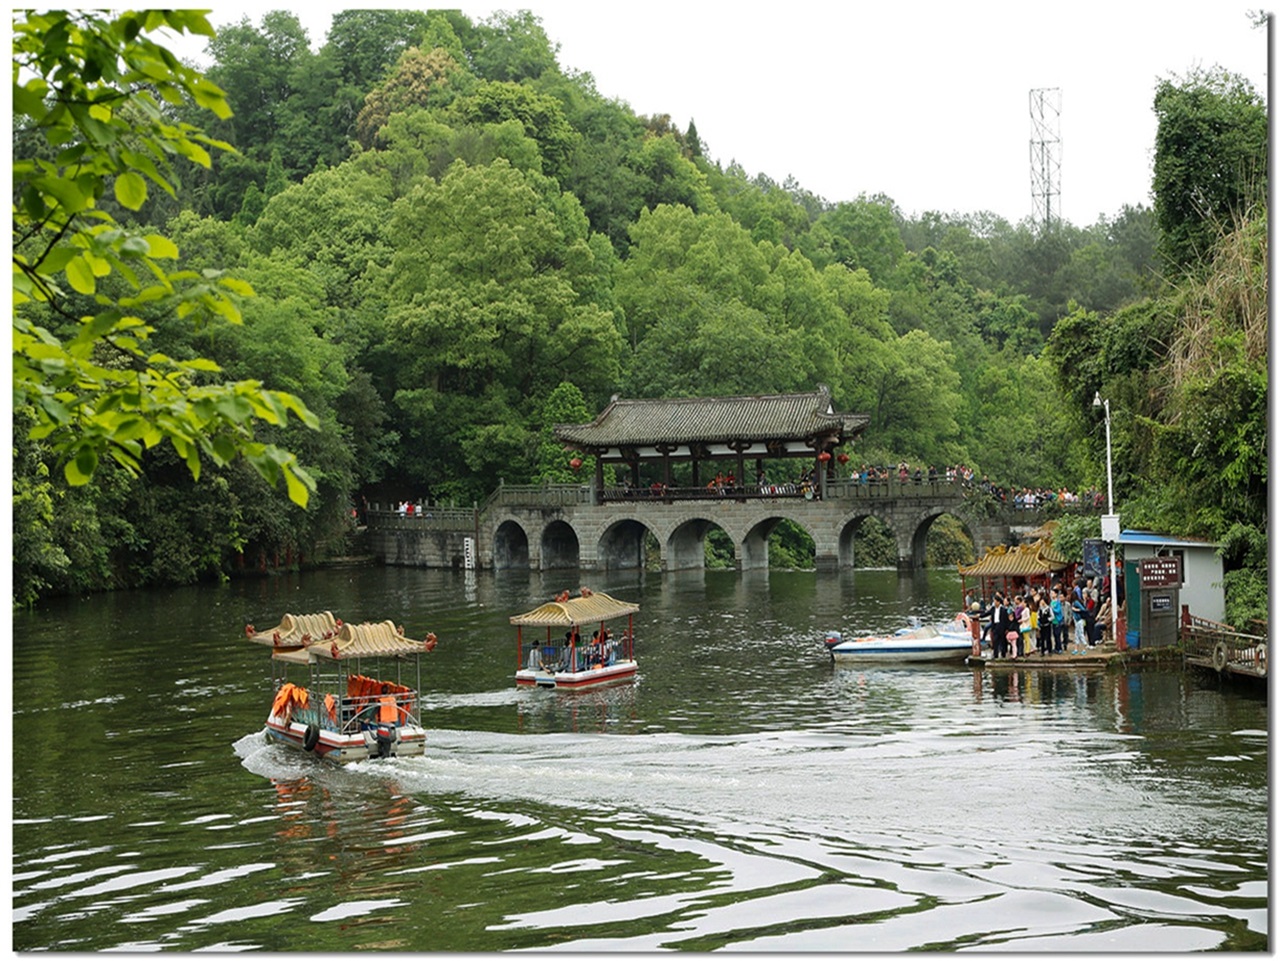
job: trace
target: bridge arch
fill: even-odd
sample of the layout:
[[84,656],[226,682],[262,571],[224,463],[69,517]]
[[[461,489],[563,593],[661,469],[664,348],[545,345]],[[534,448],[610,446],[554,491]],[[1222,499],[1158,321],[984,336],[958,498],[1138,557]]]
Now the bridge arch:
[[561,519],[555,519],[548,523],[542,530],[540,541],[540,566],[541,570],[576,568],[580,566],[580,543],[577,531],[571,524]]
[[977,553],[978,539],[963,518],[955,512],[944,507],[930,507],[920,511],[908,530],[904,531],[905,539],[900,535],[899,542],[899,566],[903,567],[906,560],[905,569],[918,569],[926,567],[927,545],[928,535],[935,521],[944,516],[955,517]]
[[768,569],[770,560],[769,549],[769,541],[772,534],[783,521],[790,523],[804,532],[814,544],[816,554],[823,539],[820,533],[817,533],[808,519],[795,516],[785,511],[768,514],[753,522],[741,535],[737,542],[737,565],[740,570],[751,570]]
[[495,526],[492,536],[492,565],[494,569],[528,569],[530,565],[530,555],[528,534],[522,525],[514,519],[506,518]]
[[596,548],[596,563],[598,568],[607,570],[622,569],[642,569],[645,564],[645,543],[648,536],[655,533],[650,526],[633,517],[616,519],[604,529],[599,538]]
[[723,524],[701,516],[696,516],[684,520],[676,525],[666,537],[664,555],[664,570],[680,570],[701,569],[706,566],[705,539],[710,530],[717,527],[726,533],[734,547],[737,560],[739,539]]
[[[902,518],[894,516],[891,512],[870,507],[860,509],[850,514],[846,514],[837,524],[836,560],[839,568],[851,568],[855,566],[856,560],[854,542],[864,523],[871,518],[877,520],[893,533],[896,542],[900,544],[902,539],[899,533]],[[900,559],[903,553],[899,548],[898,553]]]

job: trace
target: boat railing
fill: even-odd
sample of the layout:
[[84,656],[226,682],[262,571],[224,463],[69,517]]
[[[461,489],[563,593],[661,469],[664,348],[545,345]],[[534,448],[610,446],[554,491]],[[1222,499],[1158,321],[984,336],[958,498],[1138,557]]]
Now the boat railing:
[[368,727],[390,724],[394,726],[412,725],[421,726],[416,709],[416,694],[411,692],[382,696],[393,696],[395,700],[396,718],[389,722],[380,720],[381,697],[355,696],[335,696],[332,714],[326,706],[323,696],[313,697],[307,707],[294,706],[290,713],[290,720],[309,726],[314,725],[320,729],[346,735],[357,734]]
[[523,658],[522,667],[533,670],[562,671],[570,671],[579,672],[589,670],[598,664],[602,666],[611,666],[622,656],[621,645],[616,641],[607,641],[602,650],[588,641],[573,646],[574,658],[571,664],[569,658],[569,645],[563,643],[555,644],[532,644]]

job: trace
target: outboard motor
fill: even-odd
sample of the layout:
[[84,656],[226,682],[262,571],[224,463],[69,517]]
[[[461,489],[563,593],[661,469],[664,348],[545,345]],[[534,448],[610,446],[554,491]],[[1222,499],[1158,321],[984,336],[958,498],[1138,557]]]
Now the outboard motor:
[[392,756],[392,749],[396,739],[396,732],[392,728],[379,725],[375,731],[375,738],[377,746],[377,757],[384,758]]
[[841,633],[837,631],[828,631],[825,637],[824,642],[828,650],[844,641],[843,640]]

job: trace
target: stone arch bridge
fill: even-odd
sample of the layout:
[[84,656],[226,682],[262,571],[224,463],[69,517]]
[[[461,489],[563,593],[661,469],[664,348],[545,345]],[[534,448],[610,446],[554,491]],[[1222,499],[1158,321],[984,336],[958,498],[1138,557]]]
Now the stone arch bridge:
[[451,567],[608,570],[644,567],[646,537],[652,534],[657,543],[663,572],[704,567],[704,540],[713,526],[722,529],[732,542],[738,569],[767,568],[769,535],[782,519],[804,528],[814,542],[816,568],[824,571],[854,566],[854,537],[862,523],[873,516],[888,526],[896,539],[898,569],[906,571],[924,567],[926,536],[934,520],[947,513],[959,519],[980,557],[987,547],[1016,543],[1046,519],[1038,510],[1003,511],[983,517],[959,482],[890,482],[835,481],[827,483],[820,497],[808,497],[798,491],[753,489],[652,494],[647,491],[601,492],[589,484],[502,486],[483,504],[471,509],[431,508],[411,517],[374,509],[369,512],[368,530],[372,549],[382,562],[393,565]]

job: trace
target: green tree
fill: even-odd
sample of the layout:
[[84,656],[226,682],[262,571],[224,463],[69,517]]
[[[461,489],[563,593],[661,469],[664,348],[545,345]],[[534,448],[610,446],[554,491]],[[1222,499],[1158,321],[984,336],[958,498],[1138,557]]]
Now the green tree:
[[498,13],[475,27],[475,35],[479,43],[473,54],[474,68],[478,76],[488,80],[518,83],[522,81],[536,79],[546,72],[556,69],[556,48],[549,39],[539,18],[526,10],[512,14]]
[[224,26],[209,40],[208,51],[214,62],[207,71],[209,81],[224,89],[234,113],[221,118],[210,130],[231,143],[254,160],[266,162],[279,133],[284,104],[293,93],[292,78],[299,62],[310,58],[309,39],[296,14],[283,10],[271,10],[262,16],[260,29],[245,16],[238,24]]
[[819,266],[840,262],[850,268],[862,267],[867,270],[874,282],[881,283],[887,280],[905,250],[899,229],[896,211],[892,200],[881,195],[870,197],[863,195],[854,201],[841,203],[818,217],[810,230],[799,243],[800,248]]
[[1211,255],[1221,224],[1228,224],[1266,197],[1269,132],[1267,105],[1247,79],[1222,71],[1194,71],[1180,81],[1162,80],[1157,88],[1153,105],[1158,120],[1152,182],[1155,218],[1159,231],[1158,248],[1168,270],[1175,274]]
[[509,82],[486,82],[479,85],[471,96],[461,98],[456,102],[455,110],[459,118],[471,124],[497,124],[514,119],[522,125],[527,136],[539,145],[543,160],[543,173],[559,178],[566,170],[579,136],[568,123],[560,103],[552,97],[538,93],[530,88]]
[[[314,484],[292,454],[253,438],[253,423],[283,424],[291,413],[312,427],[316,418],[296,396],[264,388],[258,380],[217,383],[218,365],[200,356],[172,357],[151,350],[152,325],[172,318],[241,320],[234,296],[253,293],[247,284],[216,272],[169,271],[163,262],[177,259],[177,246],[157,231],[119,226],[101,205],[109,187],[120,206],[137,211],[145,201],[150,183],[172,193],[168,157],[178,155],[208,166],[208,148],[227,148],[189,125],[169,123],[159,100],[177,104],[188,98],[224,117],[231,115],[220,89],[144,35],[162,26],[211,35],[205,18],[191,11],[151,11],[108,18],[95,13],[27,13],[14,22],[14,120],[31,150],[15,153],[13,235],[13,384],[15,408],[30,404],[38,419],[29,436],[43,440],[63,461],[63,475],[72,486],[88,483],[104,455],[137,472],[143,451],[167,441],[197,479],[203,458],[222,465],[242,455],[270,482],[283,475],[291,498],[304,505]],[[37,144],[55,159],[37,158]]]
[[450,76],[459,70],[457,62],[444,50],[439,48],[425,51],[412,46],[402,54],[394,69],[383,83],[369,92],[356,120],[356,137],[366,149],[374,145],[377,133],[392,113],[410,109],[447,104],[451,98]]
[[501,477],[530,475],[537,440],[531,430],[534,407],[556,384],[568,380],[596,398],[616,382],[621,341],[612,311],[593,302],[583,292],[600,286],[595,251],[588,241],[586,217],[574,198],[557,193],[545,177],[519,171],[501,158],[486,168],[456,162],[439,184],[425,179],[395,205],[390,229],[399,244],[387,274],[389,340],[396,353],[394,402],[399,414],[396,427],[407,440],[405,466],[414,477],[455,479],[460,493],[479,496]]
[[589,477],[594,469],[594,458],[580,458],[584,462],[577,472],[570,465],[571,456],[554,437],[554,428],[561,424],[580,424],[590,421],[594,415],[588,408],[581,390],[572,382],[562,381],[547,396],[538,413],[538,445],[535,468],[531,479],[535,482],[570,483],[579,480],[584,474]]

